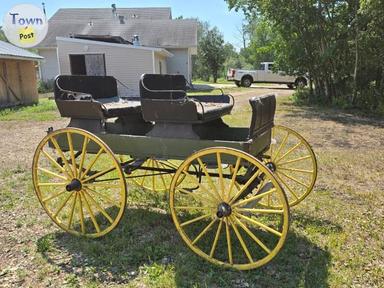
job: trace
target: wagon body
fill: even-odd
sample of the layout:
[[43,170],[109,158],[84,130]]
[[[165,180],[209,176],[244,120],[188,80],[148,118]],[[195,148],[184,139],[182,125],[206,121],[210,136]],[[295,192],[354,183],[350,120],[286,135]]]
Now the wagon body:
[[[311,192],[317,175],[316,159],[312,150],[304,138],[289,128],[274,125],[276,102],[275,94],[249,98],[252,114],[249,127],[229,127],[221,117],[230,113],[234,105],[234,98],[230,95],[209,95],[187,96],[185,79],[178,75],[143,75],[140,81],[140,98],[116,96],[123,87],[118,87],[118,81],[112,77],[86,76],[57,76],[55,83],[55,100],[61,115],[71,119],[67,128],[55,130],[51,128],[37,147],[33,162],[33,183],[38,198],[46,212],[58,226],[72,234],[90,237],[100,237],[112,231],[120,221],[125,210],[127,194],[126,180],[130,180],[145,190],[168,193],[171,214],[177,229],[185,243],[197,254],[215,264],[244,270],[259,267],[273,259],[283,246],[287,235],[289,223],[289,207],[298,204]],[[160,182],[162,189],[157,188]]]

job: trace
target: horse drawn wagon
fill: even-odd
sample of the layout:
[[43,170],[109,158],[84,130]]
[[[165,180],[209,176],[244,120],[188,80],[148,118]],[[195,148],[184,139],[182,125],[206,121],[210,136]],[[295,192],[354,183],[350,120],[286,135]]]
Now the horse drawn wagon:
[[56,130],[50,129],[37,147],[33,160],[33,181],[35,192],[42,206],[53,222],[66,231],[76,235],[95,238],[103,236],[110,232],[118,225],[126,208],[127,198],[127,183],[141,186],[143,193],[148,190],[168,193],[169,210],[177,230],[189,248],[205,259],[216,264],[243,270],[256,268],[269,262],[282,248],[288,232],[290,207],[299,203],[310,193],[316,180],[317,170],[315,155],[306,140],[296,132],[283,126],[274,126],[276,100],[274,94],[251,98],[252,119],[248,128],[230,127],[222,120],[223,116],[230,113],[234,105],[234,99],[230,94],[187,96],[185,77],[177,75],[158,75],[146,74],[140,78],[140,97],[120,97],[115,77],[59,75],[55,81],[55,101],[62,117],[72,118],[68,127]]

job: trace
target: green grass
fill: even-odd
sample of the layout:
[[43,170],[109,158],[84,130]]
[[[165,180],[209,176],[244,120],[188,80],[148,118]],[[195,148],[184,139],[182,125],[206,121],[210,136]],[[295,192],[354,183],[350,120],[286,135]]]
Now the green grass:
[[197,79],[192,81],[193,84],[234,84],[234,82],[233,81],[229,81],[224,78],[218,78],[217,81],[217,83],[214,83],[214,82],[210,80],[211,81],[206,81],[201,79]]
[[10,120],[17,121],[50,121],[55,120],[59,117],[56,105],[54,101],[46,98],[40,99],[38,104],[27,106],[22,106],[10,108],[2,109],[0,111],[0,121],[12,121]]

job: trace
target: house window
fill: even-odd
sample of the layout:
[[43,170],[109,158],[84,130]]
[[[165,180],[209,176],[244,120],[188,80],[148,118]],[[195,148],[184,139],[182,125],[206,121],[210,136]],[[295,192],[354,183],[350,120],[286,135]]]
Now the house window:
[[163,62],[159,61],[159,73],[162,74],[163,74],[162,71],[162,63]]
[[103,54],[72,54],[69,55],[71,74],[74,75],[78,75],[99,76],[106,76],[105,55]]

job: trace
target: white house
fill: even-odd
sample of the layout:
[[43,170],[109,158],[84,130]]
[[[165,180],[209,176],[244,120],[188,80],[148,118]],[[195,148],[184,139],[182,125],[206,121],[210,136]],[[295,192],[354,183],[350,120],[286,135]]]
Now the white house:
[[173,57],[173,54],[162,48],[147,47],[121,43],[114,43],[84,39],[57,37],[57,52],[59,67],[59,74],[73,75],[114,76],[118,81],[130,89],[128,90],[120,85],[117,86],[120,88],[119,95],[132,96],[138,95],[140,76],[145,73],[149,73],[162,74],[167,73],[167,62],[169,58]]
[[[140,60],[141,54],[153,53],[151,68],[162,63],[154,72],[158,73],[183,74],[189,82],[192,77],[192,57],[197,51],[197,20],[172,19],[170,8],[83,8],[69,9],[65,8],[57,11],[50,19],[47,37],[36,47],[39,54],[46,59],[40,64],[40,76],[43,81],[53,79],[58,73],[68,73],[69,54],[84,54],[92,50],[102,51],[115,47],[118,58],[112,61],[112,54],[108,52],[106,56],[107,75],[113,70],[118,72],[117,78],[125,78],[129,71],[135,69],[138,63],[145,66],[147,60]],[[138,35],[140,48],[126,47],[121,49],[113,45],[95,43],[87,45],[80,41],[75,41],[72,37],[77,34],[98,36],[118,36],[129,41],[133,39],[134,35]],[[127,58],[124,69],[120,65],[120,60]],[[89,51],[84,51],[84,46],[88,46]],[[112,69],[112,65],[118,65],[117,69]],[[161,63],[156,57],[163,58]],[[58,45],[63,47],[58,52]],[[126,52],[126,55],[120,54]]]

